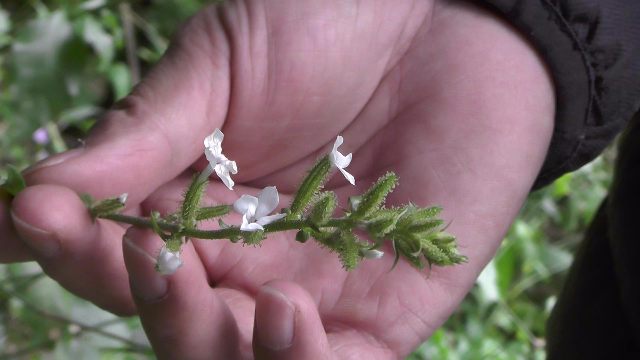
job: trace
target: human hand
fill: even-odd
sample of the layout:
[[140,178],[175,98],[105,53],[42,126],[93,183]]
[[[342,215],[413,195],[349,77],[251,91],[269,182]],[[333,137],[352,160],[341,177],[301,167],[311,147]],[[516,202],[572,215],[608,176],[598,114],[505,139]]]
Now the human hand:
[[[543,161],[553,125],[554,99],[550,77],[531,46],[509,25],[488,12],[465,2],[370,1],[366,3],[307,1],[231,1],[205,9],[180,30],[171,49],[133,94],[103,118],[81,150],[51,158],[25,175],[30,186],[13,200],[14,225],[24,242],[18,240],[5,208],[2,215],[3,262],[36,259],[48,274],[71,291],[115,313],[123,315],[139,314],[159,358],[229,358],[240,357],[325,358],[336,357],[389,358],[405,356],[440,326],[459,303],[495,251],[524,200]],[[411,201],[423,206],[438,203],[445,207],[444,218],[454,220],[449,230],[457,235],[470,263],[452,268],[434,268],[429,276],[402,262],[388,274],[394,256],[364,262],[352,273],[342,270],[336,256],[312,244],[297,244],[292,234],[272,236],[256,249],[219,241],[193,241],[183,247],[186,265],[171,277],[159,277],[137,247],[153,255],[161,241],[145,230],[131,229],[121,251],[124,228],[110,222],[92,222],[76,193],[87,192],[99,197],[130,193],[128,213],[145,214],[152,210],[173,211],[192,172],[203,168],[202,139],[218,126],[225,132],[225,154],[239,164],[234,194],[218,182],[209,187],[206,203],[231,203],[243,193],[255,194],[264,186],[277,185],[284,205],[303,173],[319,154],[329,150],[337,134],[344,135],[343,153],[355,153],[349,171],[356,176],[357,191],[339,176],[328,183],[345,205],[347,196],[361,192],[388,169],[398,174],[401,184],[389,198],[390,206]],[[292,344],[280,350],[269,349],[267,331],[281,345],[290,303],[296,309]]]

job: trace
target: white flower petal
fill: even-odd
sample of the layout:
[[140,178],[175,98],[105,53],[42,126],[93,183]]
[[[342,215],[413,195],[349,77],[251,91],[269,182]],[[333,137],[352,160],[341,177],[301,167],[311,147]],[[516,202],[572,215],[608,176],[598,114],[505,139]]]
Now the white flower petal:
[[219,130],[221,129],[217,128],[214,131],[214,133],[212,135],[214,142],[221,144],[223,140],[224,136],[224,134]]
[[363,256],[367,259],[377,259],[382,257],[384,253],[384,252],[376,250],[364,249],[362,249],[361,252]]
[[207,160],[210,164],[212,166],[216,166],[218,163],[218,159],[214,153],[209,148],[205,148],[205,155]]
[[[237,167],[235,161],[231,161],[222,154],[222,147],[221,145],[224,135],[219,129],[215,129],[214,133],[205,138],[204,142],[205,148],[205,155],[211,166],[229,189],[233,189],[234,183],[230,177],[229,173],[237,174]],[[203,173],[203,178],[205,178],[204,171]]]
[[233,205],[235,211],[241,214],[246,216],[249,222],[252,222],[254,219],[256,209],[258,205],[258,198],[248,195],[242,195]]
[[210,135],[205,138],[204,143],[205,147],[209,148],[220,147],[224,137],[224,135],[217,127],[214,132]]
[[235,161],[231,161],[227,160],[224,164],[225,167],[233,174],[237,174],[238,170],[237,171],[237,166]]
[[268,215],[278,206],[279,202],[279,196],[276,187],[272,186],[270,187],[266,187],[262,190],[258,196],[258,205],[255,214],[255,218],[259,219]]
[[346,156],[342,155],[341,153],[336,150],[342,144],[343,140],[342,136],[338,136],[336,140],[332,151],[329,156],[329,160],[331,165],[338,168],[351,184],[355,186],[355,178],[350,174],[343,169],[348,167],[352,159],[352,153],[350,153]]
[[214,169],[216,173],[226,186],[231,190],[233,190],[234,182],[231,178],[229,174],[229,170],[222,164],[217,164]]
[[345,177],[352,185],[355,185],[355,179],[353,175],[352,175],[342,168],[339,168],[340,171]]
[[337,152],[337,148],[342,145],[343,141],[343,137],[339,135],[338,135],[334,144],[332,151],[333,153]]
[[264,226],[282,218],[286,217],[286,214],[273,214],[275,215],[265,216],[260,218],[255,222],[258,224]]
[[346,156],[342,155],[339,151],[330,155],[330,161],[331,165],[336,167],[339,168],[344,168],[348,167],[351,161],[352,157],[352,153],[351,153]]
[[157,259],[157,264],[158,270],[160,274],[168,275],[172,274],[176,272],[178,268],[182,267],[185,263],[179,258],[180,252],[173,252],[169,251],[166,247],[161,248],[161,249]]
[[247,215],[243,216],[243,220],[242,224],[240,228],[242,231],[253,232],[260,230],[264,230],[264,228],[259,224],[255,222],[248,222],[246,216]]

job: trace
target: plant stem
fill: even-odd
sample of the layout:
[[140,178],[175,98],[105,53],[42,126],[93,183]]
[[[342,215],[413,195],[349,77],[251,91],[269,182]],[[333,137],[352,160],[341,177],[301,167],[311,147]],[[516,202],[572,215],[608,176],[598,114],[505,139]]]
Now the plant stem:
[[[182,229],[184,236],[202,239],[229,239],[233,237],[241,236],[243,232],[237,227],[231,227],[224,229],[216,230]],[[264,226],[264,234],[292,230],[300,230],[308,226],[307,222],[300,220],[281,220]],[[112,213],[98,216],[100,218],[119,222],[145,228],[154,229],[150,219]],[[353,224],[352,220],[347,218],[339,218],[335,219],[331,219],[325,224],[318,226],[320,228],[332,228],[348,226],[352,227],[359,224]],[[179,226],[175,224],[161,220],[156,223],[163,231],[172,232],[179,232]]]
[[55,153],[60,153],[66,151],[68,149],[63,139],[57,124],[50,121],[45,124],[45,127],[50,138],[53,149]]
[[125,42],[126,56],[130,71],[131,77],[132,85],[137,85],[140,80],[140,64],[136,53],[137,49],[137,44],[133,22],[131,5],[127,2],[122,2],[119,7],[119,11],[121,15],[123,26]]

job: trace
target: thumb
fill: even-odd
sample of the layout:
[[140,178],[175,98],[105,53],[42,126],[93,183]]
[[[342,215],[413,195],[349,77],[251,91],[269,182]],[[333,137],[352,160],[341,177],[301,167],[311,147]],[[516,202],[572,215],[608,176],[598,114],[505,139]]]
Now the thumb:
[[228,46],[222,30],[216,31],[217,24],[204,24],[204,15],[200,14],[186,24],[176,35],[172,45],[165,55],[128,97],[122,100],[102,117],[89,135],[84,146],[47,159],[26,170],[25,175],[29,185],[44,183],[62,185],[79,192],[88,192],[100,197],[131,192],[130,202],[136,203],[145,198],[157,187],[178,175],[203,154],[203,139],[217,127],[221,127],[226,114],[229,94],[228,59],[225,50]]
[[253,349],[255,359],[330,359],[335,357],[329,343],[316,305],[312,297],[300,286],[292,282],[280,280],[267,282],[261,287],[256,298],[255,320],[253,334]]

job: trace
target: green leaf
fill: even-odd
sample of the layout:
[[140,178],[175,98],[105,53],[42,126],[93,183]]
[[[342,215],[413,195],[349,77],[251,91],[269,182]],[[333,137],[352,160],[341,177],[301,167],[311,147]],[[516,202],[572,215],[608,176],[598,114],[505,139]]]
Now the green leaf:
[[425,257],[429,262],[439,266],[444,266],[450,261],[443,251],[436,246],[430,242],[426,241],[422,241],[421,244],[423,253]]
[[196,220],[201,221],[210,220],[215,218],[224,216],[229,214],[233,208],[227,205],[221,205],[219,206],[202,207],[197,210]]
[[126,203],[126,199],[128,194],[124,194],[116,197],[108,197],[104,199],[95,201],[89,208],[89,211],[91,215],[93,220],[101,216],[111,214],[117,213],[125,207]]
[[313,203],[313,207],[311,212],[309,216],[309,220],[312,224],[317,225],[321,225],[325,223],[330,219],[334,212],[336,208],[337,204],[337,198],[336,194],[330,191],[320,193],[314,200]]
[[420,220],[413,223],[407,230],[408,232],[417,234],[426,233],[435,229],[439,227],[444,224],[444,220],[440,219],[429,219],[425,220]]
[[91,16],[85,16],[83,24],[82,34],[85,42],[90,45],[99,56],[100,60],[100,69],[104,69],[112,62],[115,53],[114,42],[111,35],[105,31],[101,23]]
[[183,194],[184,199],[181,205],[180,213],[185,227],[191,228],[195,226],[197,222],[197,216],[201,200],[204,194],[205,189],[208,184],[208,180],[199,180],[199,174],[195,173],[187,189]]
[[251,245],[259,245],[260,243],[264,238],[264,231],[260,230],[251,232],[244,231],[241,233],[243,241],[244,244]]
[[350,231],[340,231],[339,236],[339,243],[338,247],[339,257],[343,265],[344,269],[348,271],[356,268],[363,256],[360,251],[363,247],[362,245],[363,243],[359,241],[357,236]]
[[125,97],[131,91],[132,87],[132,82],[130,72],[128,66],[123,63],[118,62],[113,64],[109,67],[107,71],[107,75],[111,84],[113,95],[116,101],[121,99]]
[[294,219],[305,210],[308,205],[316,193],[320,190],[331,167],[329,160],[329,156],[327,155],[318,160],[304,179],[295,195],[294,199],[292,201],[290,209],[291,213],[288,217],[288,219]]
[[106,0],[88,0],[81,4],[80,7],[83,10],[88,11],[95,10],[104,6],[108,3],[107,2]]
[[500,300],[501,296],[498,285],[498,278],[495,263],[494,261],[491,261],[484,269],[479,276],[476,281],[476,282],[481,290],[484,300],[490,302],[496,302]]
[[157,211],[152,211],[150,215],[150,219],[152,226],[153,230],[159,235],[162,240],[166,242],[170,237],[170,236],[164,233],[160,227],[159,228],[158,222],[160,218],[160,213]]
[[79,196],[81,200],[88,209],[91,209],[94,205],[96,202],[96,201],[92,196],[91,194],[87,193],[81,193],[83,194],[79,194]]
[[21,174],[16,168],[9,164],[6,169],[7,174],[7,178],[5,180],[1,186],[0,184],[0,189],[7,191],[10,195],[15,196],[21,191],[26,188],[26,184],[24,179]]
[[388,271],[390,272],[395,268],[399,260],[400,254],[396,246],[396,239],[393,239],[392,242],[392,246],[395,253],[395,256],[394,261],[390,270]]
[[362,219],[374,212],[383,204],[387,196],[397,184],[397,178],[393,172],[389,172],[378,179],[378,180],[362,197],[361,202],[357,205],[357,209],[351,213],[350,217],[354,219]]
[[557,199],[563,197],[568,196],[572,189],[571,185],[571,181],[575,175],[572,173],[567,173],[561,177],[556,180],[555,181],[552,186],[553,190],[553,196]]
[[11,29],[11,20],[9,16],[9,12],[1,8],[0,9],[0,35],[2,35],[8,33]]
[[60,119],[67,123],[77,123],[91,118],[95,118],[103,112],[102,108],[92,105],[81,105],[63,111],[60,115]]
[[513,280],[516,274],[519,259],[518,248],[513,245],[513,240],[508,244],[508,240],[504,240],[497,256],[496,256],[494,261],[497,272],[497,278],[496,282],[499,290],[502,297],[505,298],[509,290],[513,285]]
[[218,222],[220,229],[226,229],[231,227],[231,226],[225,223],[222,219],[218,219]]
[[395,229],[397,221],[396,217],[391,217],[389,218],[384,218],[373,221],[367,226],[367,231],[375,238],[383,238],[387,234]]

